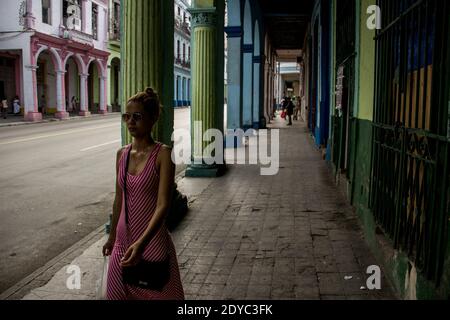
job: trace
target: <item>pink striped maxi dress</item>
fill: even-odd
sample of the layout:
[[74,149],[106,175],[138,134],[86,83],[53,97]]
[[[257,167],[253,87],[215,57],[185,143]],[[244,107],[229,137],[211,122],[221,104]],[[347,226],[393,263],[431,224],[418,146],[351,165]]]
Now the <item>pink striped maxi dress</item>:
[[[158,194],[159,176],[156,166],[156,158],[163,144],[157,143],[150,155],[143,171],[135,176],[128,173],[127,180],[128,229],[125,222],[125,202],[122,198],[122,208],[116,231],[116,241],[110,259],[107,281],[107,300],[125,300],[129,299],[146,300],[154,299],[165,300],[183,300],[184,296],[175,249],[169,231],[165,225],[160,228],[144,250],[142,258],[149,261],[160,261],[165,259],[167,253],[170,258],[170,279],[161,292],[147,289],[143,289],[122,283],[122,269],[120,262],[130,245],[137,241],[148,226],[156,208]],[[126,157],[132,145],[128,145],[122,154],[119,163],[119,185],[123,191],[126,166]]]

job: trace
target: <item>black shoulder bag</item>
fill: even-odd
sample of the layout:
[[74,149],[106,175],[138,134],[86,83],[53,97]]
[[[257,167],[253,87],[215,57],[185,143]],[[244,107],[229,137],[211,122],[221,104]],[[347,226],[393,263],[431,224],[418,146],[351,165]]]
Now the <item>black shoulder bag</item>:
[[[122,267],[122,278],[124,283],[144,289],[150,289],[152,290],[161,291],[168,282],[170,277],[170,271],[169,256],[164,261],[148,261],[141,259],[137,265],[129,267]],[[131,150],[131,146],[127,154],[124,181],[125,217],[126,225],[129,231],[128,219],[127,198],[126,189],[127,191],[127,175]]]

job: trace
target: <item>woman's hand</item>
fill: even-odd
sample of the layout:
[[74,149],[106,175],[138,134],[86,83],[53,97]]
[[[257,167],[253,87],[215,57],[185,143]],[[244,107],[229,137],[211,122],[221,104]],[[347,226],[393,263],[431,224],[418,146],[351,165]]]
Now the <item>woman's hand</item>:
[[140,261],[143,249],[143,246],[141,242],[135,242],[134,244],[129,247],[124,256],[121,260],[121,266],[124,267],[129,267],[134,266]]
[[102,252],[104,257],[105,256],[110,256],[112,252],[115,243],[115,239],[110,237],[107,241],[103,247]]

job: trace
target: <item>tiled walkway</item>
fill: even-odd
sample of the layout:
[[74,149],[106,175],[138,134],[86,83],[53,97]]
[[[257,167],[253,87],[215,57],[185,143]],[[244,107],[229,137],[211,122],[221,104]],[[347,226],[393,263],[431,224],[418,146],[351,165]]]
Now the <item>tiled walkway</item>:
[[[230,166],[226,176],[212,180],[207,188],[190,205],[190,212],[173,234],[187,299],[395,299],[388,283],[382,278],[382,291],[372,291],[361,289],[369,276],[365,273],[368,266],[378,264],[365,244],[357,219],[345,198],[333,184],[331,175],[319,152],[315,150],[304,124],[295,121],[293,128],[287,126],[279,119],[275,126],[280,128],[280,170],[277,176],[261,176],[259,166]],[[190,183],[197,184],[195,178]]]

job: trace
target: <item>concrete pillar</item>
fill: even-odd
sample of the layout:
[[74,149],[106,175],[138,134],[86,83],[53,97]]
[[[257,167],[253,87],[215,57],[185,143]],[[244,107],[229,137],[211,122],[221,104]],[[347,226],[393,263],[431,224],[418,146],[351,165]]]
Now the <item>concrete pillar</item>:
[[[198,8],[190,9],[192,17],[193,41],[192,80],[191,135],[192,156],[193,164],[189,165],[186,171],[186,177],[214,177],[222,174],[224,170],[223,141],[219,141],[220,150],[215,149],[222,156],[218,161],[208,158],[209,155],[204,154],[205,148],[213,142],[206,137],[203,142],[204,134],[208,129],[217,129],[223,134],[223,111],[224,107],[223,96],[223,90],[224,56],[223,19],[224,1],[216,1],[216,7]],[[220,84],[218,79],[222,79]]]
[[90,116],[91,113],[89,112],[88,107],[88,74],[80,74],[80,108],[79,115],[82,116]]
[[[31,74],[31,84],[27,79],[25,75],[24,87],[25,93],[24,91],[25,101],[25,117],[24,117],[26,121],[38,121],[42,120],[42,114],[38,110],[38,104],[37,81],[37,73],[38,65],[31,65],[27,67],[27,68]],[[30,101],[28,97],[27,92],[28,85],[31,85],[32,95],[32,100]],[[24,71],[25,73],[25,68]]]
[[243,104],[243,127],[244,131],[248,129],[253,127],[253,60],[253,45],[244,45],[243,56],[243,98],[242,96]]
[[238,27],[229,27],[229,31],[227,31],[228,43],[227,78],[227,103],[228,101],[227,110],[227,129],[235,130],[241,128],[242,124],[241,111],[241,38],[242,31],[240,26]]
[[267,123],[270,123],[271,118],[270,115],[270,97],[269,82],[270,84],[269,64],[266,59],[264,67],[264,116],[266,119]]
[[36,19],[33,14],[33,0],[27,0],[26,3],[26,12],[27,10],[25,17],[25,24],[28,29],[34,29],[35,27],[35,21]]
[[65,119],[69,118],[69,114],[66,110],[65,91],[65,75],[66,71],[62,70],[57,70],[56,73],[56,85],[57,111],[55,115],[56,118],[61,119]]
[[[173,130],[173,73],[173,65],[174,5],[173,0],[123,0],[122,5],[122,30],[121,47],[122,65],[121,72],[123,88],[122,103],[122,109],[126,108],[126,103],[129,98],[147,87],[151,87],[158,93],[163,110],[159,120],[153,129],[153,138],[168,145],[172,145],[171,137]],[[131,138],[125,125],[122,123],[122,142],[126,144],[131,142]]]
[[107,106],[106,102],[107,98],[107,86],[108,82],[107,79],[109,79],[105,76],[101,76],[100,79],[100,108],[99,113],[102,114],[107,114]]
[[252,124],[254,129],[260,129],[261,124],[260,123],[260,114],[261,116],[260,107],[260,64],[261,58],[260,56],[256,56],[254,57],[253,58],[253,91],[252,89],[253,95],[253,103],[252,120],[253,118]]

